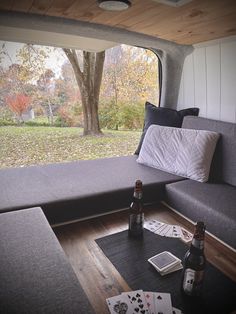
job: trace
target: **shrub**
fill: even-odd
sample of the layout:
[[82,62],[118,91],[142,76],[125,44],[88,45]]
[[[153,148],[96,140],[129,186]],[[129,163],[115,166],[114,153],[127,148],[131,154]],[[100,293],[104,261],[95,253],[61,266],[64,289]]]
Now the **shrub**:
[[118,130],[121,125],[119,105],[117,105],[113,102],[109,102],[111,103],[106,103],[100,104],[99,115],[100,128],[105,128],[114,130]]
[[57,117],[55,123],[56,126],[67,127],[81,126],[82,124],[82,110],[81,106],[77,103],[73,104],[70,104],[60,107],[57,112]]
[[42,126],[46,127],[44,126],[50,126],[52,125],[48,122],[40,122],[36,120],[31,120],[24,123],[26,126],[34,126],[38,127]]
[[122,126],[123,128],[131,130],[140,129],[143,127],[144,115],[144,107],[143,103],[132,103],[128,104],[126,103],[122,105],[121,112],[121,116]]
[[143,127],[144,113],[144,107],[143,103],[118,103],[116,106],[113,101],[109,103],[104,103],[100,105],[99,116],[101,128],[106,128],[116,130],[120,128],[129,129],[129,130],[140,129]]
[[2,119],[0,119],[0,126],[12,126],[17,125],[17,123],[13,121],[9,121]]
[[12,113],[9,108],[5,107],[0,107],[0,126],[16,125],[16,122]]
[[55,122],[54,121],[54,126],[59,127],[69,127],[69,125],[67,121],[63,118],[61,116],[57,116]]

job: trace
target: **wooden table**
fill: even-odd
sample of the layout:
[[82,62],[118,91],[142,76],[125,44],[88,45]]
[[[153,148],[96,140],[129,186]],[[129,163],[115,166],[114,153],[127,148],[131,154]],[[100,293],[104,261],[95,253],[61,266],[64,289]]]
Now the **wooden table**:
[[[119,212],[59,227],[53,229],[69,259],[74,270],[77,275],[82,286],[88,298],[96,313],[109,313],[108,309],[105,302],[106,298],[122,293],[120,292],[132,290],[97,245],[94,240],[101,237],[128,229],[128,214],[126,210]],[[208,260],[233,280],[236,281],[236,253],[229,249],[213,238],[207,235],[205,243],[205,253]],[[155,219],[160,220],[166,223],[174,224],[178,224],[193,232],[193,225],[189,222],[162,204],[158,204],[145,208],[145,219]]]

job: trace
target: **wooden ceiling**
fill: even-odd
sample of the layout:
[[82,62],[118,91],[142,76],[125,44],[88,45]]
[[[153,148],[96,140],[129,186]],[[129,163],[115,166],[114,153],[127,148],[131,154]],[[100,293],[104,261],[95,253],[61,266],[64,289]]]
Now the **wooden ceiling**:
[[126,11],[120,12],[110,12],[100,9],[97,4],[96,0],[0,0],[0,10],[7,10],[28,13],[60,17],[70,19],[91,22],[121,28],[145,34],[154,36],[181,44],[193,44],[236,34],[236,0],[195,0],[180,7],[173,7],[161,4],[151,0],[131,0],[133,6]]

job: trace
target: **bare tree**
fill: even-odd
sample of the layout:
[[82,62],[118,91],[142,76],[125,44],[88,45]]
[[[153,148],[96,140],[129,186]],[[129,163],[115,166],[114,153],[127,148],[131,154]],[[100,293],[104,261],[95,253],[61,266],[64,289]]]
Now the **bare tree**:
[[102,134],[99,123],[98,111],[99,97],[102,78],[104,61],[105,59],[105,51],[95,53],[91,52],[83,51],[83,65],[81,68],[79,61],[77,53],[74,49],[70,49],[64,48],[63,50],[72,66],[75,76],[78,85],[80,90],[82,103],[83,116],[84,120],[84,135],[98,135]]

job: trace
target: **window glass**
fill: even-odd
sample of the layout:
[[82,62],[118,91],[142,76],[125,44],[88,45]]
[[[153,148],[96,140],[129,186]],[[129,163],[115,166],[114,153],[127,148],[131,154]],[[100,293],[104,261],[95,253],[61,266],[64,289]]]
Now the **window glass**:
[[[102,53],[98,55],[81,51],[65,50],[58,48],[7,42],[0,42],[0,143],[0,168],[11,167],[19,167],[38,164],[43,164],[84,159],[92,159],[133,154],[138,144],[143,124],[144,114],[144,107],[146,100],[157,105],[159,101],[158,57],[150,50],[124,45],[117,46],[105,51],[104,63]],[[96,114],[96,110],[89,112],[87,108],[97,106],[98,123],[95,118],[88,120]],[[90,128],[92,123],[92,132],[87,132],[88,136],[83,136],[86,126]],[[93,126],[97,123],[98,134]],[[88,117],[85,119],[86,111]]]

